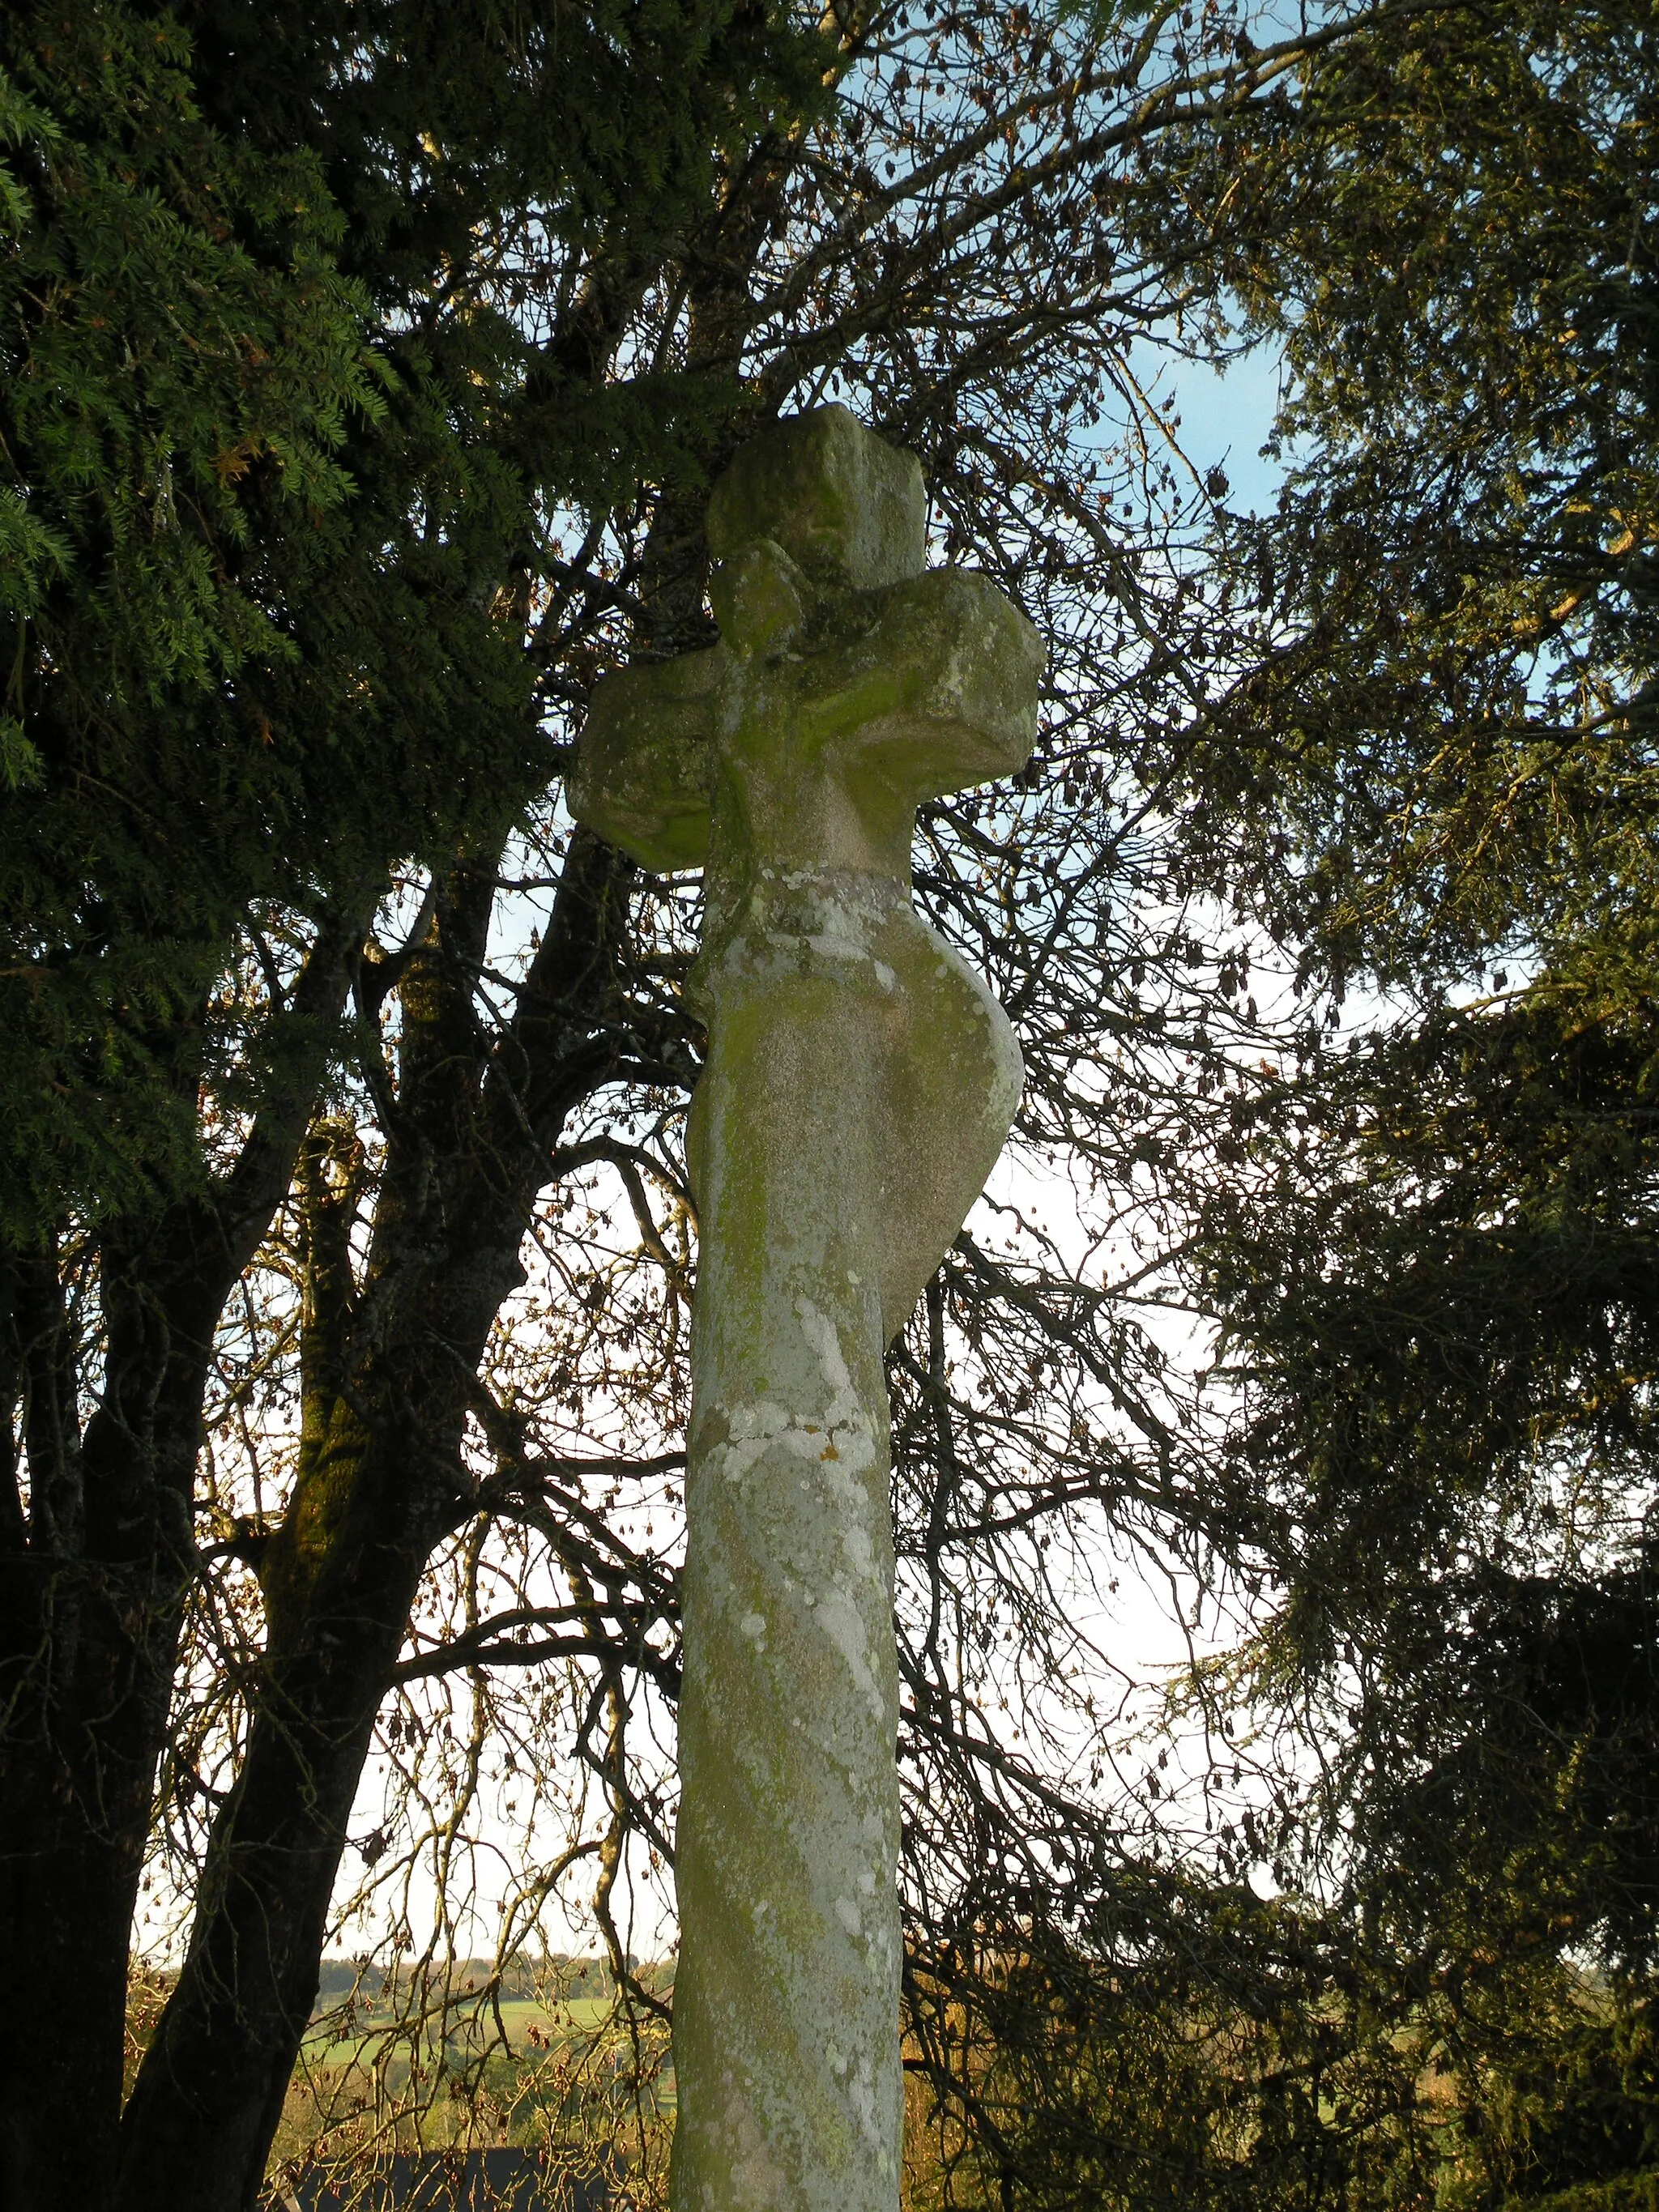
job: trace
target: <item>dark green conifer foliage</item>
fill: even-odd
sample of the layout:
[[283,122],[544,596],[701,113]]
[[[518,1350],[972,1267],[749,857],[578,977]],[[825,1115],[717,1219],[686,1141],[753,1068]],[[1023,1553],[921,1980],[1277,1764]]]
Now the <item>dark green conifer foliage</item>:
[[[756,73],[786,58],[763,15],[734,26],[722,8],[553,9],[514,22],[437,8],[11,10],[4,33],[7,254],[0,276],[5,698],[0,1009],[16,1048],[0,1097],[0,1225],[25,1236],[71,1204],[106,1211],[198,1182],[196,1090],[246,1060],[249,1041],[211,992],[263,904],[309,918],[377,894],[389,867],[495,825],[546,778],[522,623],[553,505],[685,471],[695,438],[732,398],[729,376],[596,376],[596,357],[704,179],[712,138],[744,129]],[[607,278],[550,348],[546,301],[509,273],[533,227],[607,239]]]
[[99,7],[8,16],[3,52],[5,249],[0,261],[0,623],[6,704],[0,734],[0,1009],[9,1047],[0,1102],[0,1233],[24,1242],[76,1201],[113,1209],[191,1174],[197,1080],[211,1042],[196,1012],[222,968],[247,902],[329,875],[335,809],[322,732],[272,723],[270,693],[301,653],[267,574],[273,532],[301,542],[334,530],[353,485],[341,458],[349,418],[386,419],[386,378],[367,345],[368,300],[332,260],[341,227],[313,159],[301,151],[266,163],[210,131],[192,100],[186,44],[176,26]]
[[[1282,1583],[1254,1684],[1321,1716],[1334,1756],[1317,1804],[1376,2003],[1434,2057],[1430,2167],[1442,2201],[1464,2205],[1646,2203],[1655,2185],[1652,1976],[1659,1920],[1659,1635],[1652,1516],[1659,1302],[1658,611],[1659,428],[1653,370],[1659,259],[1659,14],[1641,0],[1402,20],[1310,70],[1296,114],[1226,149],[1270,210],[1235,279],[1286,358],[1285,489],[1274,515],[1234,526],[1228,554],[1280,621],[1282,647],[1227,703],[1228,739],[1285,823],[1292,864],[1279,925],[1300,939],[1310,1005],[1333,1017],[1354,981],[1394,993],[1395,1014],[1362,1050],[1309,1026],[1297,1079],[1238,1101],[1218,1144],[1203,1295],[1229,1330],[1226,1364],[1244,1396],[1228,1461],[1253,1509],[1231,1534]],[[1403,2168],[1388,2201],[1413,2201]]]

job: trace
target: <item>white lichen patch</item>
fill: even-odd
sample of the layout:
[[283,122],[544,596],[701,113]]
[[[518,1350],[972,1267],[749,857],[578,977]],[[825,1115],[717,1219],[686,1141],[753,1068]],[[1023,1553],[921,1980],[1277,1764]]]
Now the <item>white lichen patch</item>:
[[729,1481],[738,1484],[763,1458],[773,1440],[789,1429],[792,1417],[787,1408],[763,1397],[731,1409],[718,1406],[711,1409],[711,1417],[725,1421],[726,1438],[707,1448],[702,1462],[711,1474],[720,1474]]
[[860,2059],[855,2077],[848,2085],[848,2099],[866,2140],[880,2154],[887,2148],[887,2130],[883,2128],[875,2095],[870,2062],[867,2057]]
[[813,1615],[845,1662],[874,1719],[884,1723],[886,1717],[886,1704],[872,1668],[865,1624],[848,1592],[832,1584],[820,1597]]
[[834,1321],[805,1296],[796,1297],[793,1308],[803,1335],[818,1359],[820,1370],[835,1401],[830,1417],[833,1424],[860,1413],[860,1406]]
[[823,1464],[845,1480],[845,1502],[863,1504],[864,1492],[850,1478],[864,1472],[874,1463],[878,1450],[871,1424],[856,1401],[842,1362],[845,1388],[836,1392],[827,1409],[812,1414],[793,1413],[773,1400],[763,1399],[730,1411],[718,1406],[713,1411],[726,1420],[726,1437],[707,1446],[700,1456],[702,1467],[730,1482],[741,1485],[775,1446],[799,1460]]
[[817,1361],[821,1376],[829,1392],[829,1403],[820,1417],[847,1474],[861,1473],[873,1464],[876,1457],[875,1426],[854,1384],[834,1321],[805,1295],[798,1295],[793,1304],[801,1334]]
[[862,1579],[869,1576],[874,1567],[874,1556],[869,1533],[862,1525],[854,1524],[842,1528],[841,1539],[843,1550],[854,1572]]

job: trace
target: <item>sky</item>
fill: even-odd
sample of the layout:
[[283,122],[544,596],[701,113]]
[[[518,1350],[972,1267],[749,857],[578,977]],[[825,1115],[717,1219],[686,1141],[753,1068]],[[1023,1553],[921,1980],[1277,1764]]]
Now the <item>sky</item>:
[[1263,345],[1222,369],[1176,359],[1148,347],[1137,348],[1132,364],[1158,397],[1175,392],[1182,447],[1200,476],[1218,463],[1224,468],[1231,485],[1228,504],[1237,510],[1261,513],[1271,507],[1283,473],[1279,465],[1263,458],[1260,450],[1271,431],[1279,396],[1279,362],[1275,349]]

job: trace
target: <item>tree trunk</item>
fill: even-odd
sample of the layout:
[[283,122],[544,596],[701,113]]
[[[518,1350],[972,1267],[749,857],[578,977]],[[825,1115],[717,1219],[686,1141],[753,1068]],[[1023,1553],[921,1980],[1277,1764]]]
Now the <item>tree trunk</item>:
[[[97,1405],[82,1433],[76,1403],[89,1386],[72,1335],[55,1250],[12,1255],[0,1268],[6,1455],[0,1487],[0,1978],[13,2000],[0,2010],[0,2205],[7,2212],[82,2212],[112,2202],[118,2148],[129,1942],[167,1723],[185,1595],[196,1571],[191,1501],[205,1382],[220,1312],[283,1198],[362,933],[362,916],[341,915],[320,932],[288,1007],[271,1027],[297,1030],[295,1052],[229,1175],[201,1200],[173,1204],[148,1224],[112,1224],[98,1245],[103,1362]],[[11,1410],[21,1400],[28,1486],[27,1512],[11,1435]]]
[[123,2119],[117,2212],[242,2212],[256,2202],[289,2081],[316,1996],[328,1909],[362,1768],[430,1549],[470,1509],[459,1441],[478,1364],[501,1303],[524,1279],[519,1253],[558,1132],[572,1106],[617,1066],[615,971],[624,920],[628,863],[585,835],[574,840],[550,922],[508,1035],[491,1048],[478,1027],[472,992],[494,894],[494,871],[458,872],[441,904],[436,931],[403,984],[399,1095],[361,1292],[325,1253],[315,1202],[307,1231],[306,1401],[295,1491],[264,1564],[268,1641],[241,1772],[216,1821],[187,1956]]
[[[307,1401],[301,1477],[269,1571],[268,1671],[257,1691],[244,1769],[216,1823],[189,1952],[123,2121],[117,2212],[239,2212],[256,2201],[288,2083],[317,1991],[326,1916],[356,1788],[429,1547],[465,1508],[459,1448],[463,1407],[501,1300],[522,1279],[518,1255],[553,1147],[569,1110],[641,1048],[646,1012],[617,990],[631,864],[581,830],[573,840],[549,927],[507,1036],[491,1048],[478,1030],[472,988],[487,933],[494,874],[457,871],[428,955],[410,966],[402,990],[401,1085],[364,1289],[304,1391]],[[700,623],[706,560],[701,501],[687,499],[658,514],[645,566],[659,648]],[[699,307],[708,324],[715,295],[738,291],[763,226],[744,217],[742,246]],[[374,1358],[356,1340],[363,1313],[374,1313]]]
[[240,1775],[214,1827],[187,1961],[143,2066],[124,2119],[118,2202],[122,2212],[222,2212],[254,2203],[302,2032],[315,1999],[328,1906],[364,1758],[427,1553],[454,1507],[428,1476],[410,1479],[411,1437],[370,1437],[348,1419],[319,1461],[309,1510],[289,1521],[268,1577],[270,1611],[266,1671]]
[[0,2031],[0,2203],[33,2212],[106,2202],[112,2180],[122,2083],[128,1948],[190,1568],[190,1498],[211,1332],[229,1282],[182,1264],[167,1271],[154,1248],[128,1261],[112,1252],[103,1276],[110,1321],[104,1396],[82,1441],[74,1416],[74,1371],[52,1259],[38,1260],[17,1314],[24,1340],[31,1507],[27,1543],[9,1546],[0,1568],[5,1725],[0,1759],[0,1951],[7,1987],[30,1996],[4,2008]]

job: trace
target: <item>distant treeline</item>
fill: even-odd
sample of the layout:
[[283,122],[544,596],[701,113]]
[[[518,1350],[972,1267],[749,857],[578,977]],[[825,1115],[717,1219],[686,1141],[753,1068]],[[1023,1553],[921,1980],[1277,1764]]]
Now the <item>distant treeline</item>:
[[[498,1976],[502,1997],[508,2001],[606,1996],[613,1988],[609,1966],[602,1958],[577,1954],[556,1954],[518,1956],[498,1968],[494,1961],[483,1958],[456,1960],[448,1972],[452,1990],[480,1989]],[[353,1995],[371,2004],[381,2003],[398,1984],[407,1986],[410,1968],[389,1969],[376,1961],[325,1958],[321,1963],[318,1998],[319,2010],[329,2009]],[[630,1960],[629,1964],[653,1987],[662,1978],[660,1968]]]

